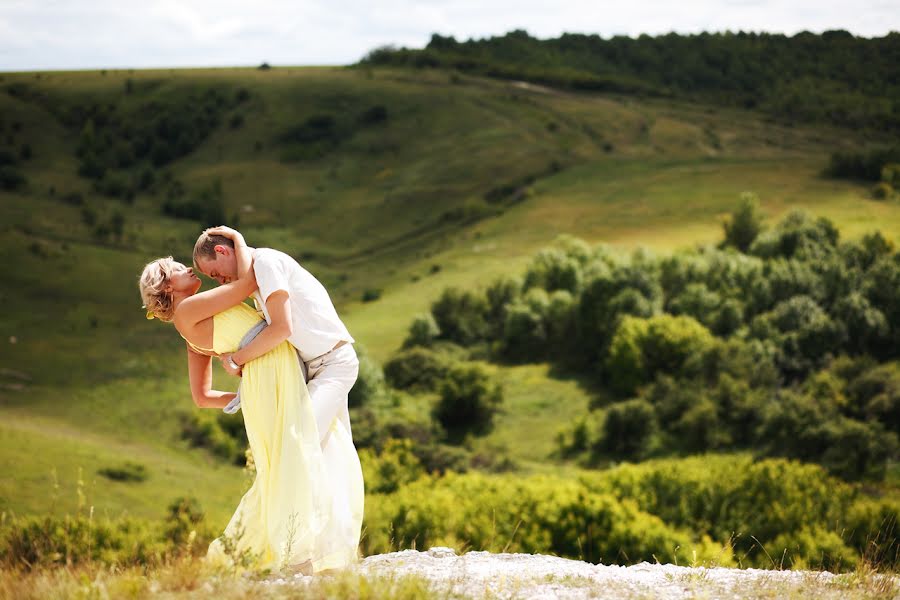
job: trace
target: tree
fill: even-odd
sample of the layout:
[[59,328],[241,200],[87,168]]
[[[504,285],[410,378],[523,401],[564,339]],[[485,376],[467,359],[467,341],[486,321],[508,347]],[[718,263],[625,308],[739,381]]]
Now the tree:
[[482,433],[489,431],[492,426],[495,413],[499,410],[503,400],[502,386],[493,381],[485,367],[475,363],[464,363],[453,366],[439,386],[440,399],[433,409],[433,416],[454,437],[465,432]]
[[479,294],[451,287],[445,289],[439,298],[432,304],[431,312],[441,333],[441,338],[466,346],[484,339],[489,330],[486,315],[488,308],[485,298]]
[[602,435],[595,445],[595,453],[606,453],[622,458],[640,458],[652,452],[653,438],[659,428],[654,407],[645,400],[636,399],[618,403],[608,409],[602,431]]
[[759,201],[755,194],[746,191],[740,195],[740,202],[738,207],[723,225],[725,237],[724,245],[735,247],[740,251],[746,253],[763,229],[763,218],[759,206]]
[[440,330],[431,313],[423,315],[418,315],[410,326],[408,334],[403,343],[403,348],[405,349],[417,346],[429,347],[440,334]]

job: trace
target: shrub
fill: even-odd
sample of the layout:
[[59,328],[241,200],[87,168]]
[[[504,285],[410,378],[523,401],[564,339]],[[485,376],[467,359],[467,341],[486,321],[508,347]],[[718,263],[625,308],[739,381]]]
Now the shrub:
[[0,190],[10,191],[14,191],[24,187],[27,181],[25,177],[17,170],[9,166],[0,166]]
[[502,338],[502,353],[508,357],[519,360],[527,360],[536,361],[542,358],[546,352],[547,334],[542,314],[535,311],[533,307],[523,302],[518,302],[506,308]]
[[874,199],[881,200],[886,200],[892,198],[894,195],[894,189],[892,185],[883,181],[876,184],[872,187],[871,194]]
[[349,393],[348,402],[350,407],[360,407],[370,403],[384,393],[385,377],[383,372],[379,365],[372,359],[361,345],[356,344],[355,348],[359,361],[359,370],[357,378]]
[[148,477],[147,468],[141,464],[127,461],[121,465],[116,467],[109,467],[101,468],[98,473],[109,479],[116,481],[131,482],[140,482],[145,481]]
[[380,299],[382,293],[380,289],[372,288],[368,288],[363,292],[361,300],[365,303],[375,301]]
[[172,544],[181,545],[187,542],[192,531],[196,531],[201,525],[205,517],[199,502],[194,497],[179,497],[168,506],[167,515],[165,522],[165,536]]
[[420,315],[415,318],[410,326],[407,336],[403,343],[403,348],[406,349],[417,346],[428,347],[440,336],[440,330],[432,315],[428,314]]
[[678,374],[687,373],[689,369],[689,359],[699,356],[713,345],[713,337],[708,330],[691,317],[664,315],[642,319],[626,316],[621,321],[614,335],[605,364],[606,371],[615,390],[624,395],[633,393],[639,385],[651,381],[657,373]]
[[843,539],[836,532],[818,528],[805,528],[798,532],[784,533],[765,545],[765,549],[772,558],[757,555],[758,566],[765,568],[821,569],[837,572],[855,568],[859,559],[859,555],[846,545]]
[[595,453],[606,453],[617,457],[636,459],[652,453],[654,442],[654,437],[659,428],[653,406],[644,400],[636,399],[612,405],[607,411],[601,437],[595,444]]
[[211,414],[207,411],[193,411],[183,416],[182,424],[181,437],[189,442],[192,446],[206,448],[218,457],[237,465],[243,465],[245,461],[244,449],[247,445],[245,429],[240,419],[222,413],[221,416]]
[[381,105],[373,105],[359,116],[359,122],[365,125],[370,125],[385,122],[388,118],[388,112],[385,106]]
[[366,492],[370,494],[378,494],[393,493],[402,486],[414,481],[424,475],[425,471],[421,463],[413,451],[413,441],[406,439],[389,439],[379,455],[368,449],[360,450],[360,459],[366,484]]
[[458,434],[470,431],[476,433],[484,433],[492,427],[494,415],[499,409],[503,399],[502,387],[493,381],[487,370],[481,365],[470,363],[454,365],[441,382],[439,390],[440,398],[433,410],[433,416],[450,434]]
[[440,330],[441,339],[445,339],[465,346],[483,340],[489,331],[486,315],[488,306],[484,296],[468,291],[462,291],[453,287],[445,289],[439,298],[431,305],[431,312]]
[[[579,481],[548,476],[490,475],[471,473],[465,475],[449,474],[441,479],[424,478],[401,488],[394,494],[370,499],[366,517],[367,535],[363,542],[363,551],[369,555],[407,547],[451,546],[459,550],[466,549],[531,553],[547,553],[605,564],[632,564],[643,560],[688,561],[693,557],[701,563],[715,558],[717,552],[707,538],[695,540],[688,534],[645,512],[632,500],[616,498],[606,490],[592,490]],[[719,551],[719,564],[732,564],[727,552]]]
[[441,352],[422,347],[413,347],[399,352],[384,365],[384,374],[388,384],[397,389],[416,391],[436,390],[439,382],[446,374],[451,366],[452,360]]
[[554,248],[550,248],[539,251],[526,271],[524,288],[539,287],[549,291],[560,289],[575,293],[579,291],[583,277],[580,263],[577,259],[570,256],[562,250]]
[[742,252],[747,252],[752,244],[763,229],[763,218],[760,212],[758,199],[753,193],[745,192],[741,194],[739,206],[732,214],[730,219],[723,224],[725,237],[724,244],[735,247]]

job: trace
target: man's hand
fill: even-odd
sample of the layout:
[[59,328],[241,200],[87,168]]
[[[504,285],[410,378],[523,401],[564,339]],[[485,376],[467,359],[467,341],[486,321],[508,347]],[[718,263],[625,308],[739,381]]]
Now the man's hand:
[[233,354],[229,353],[220,355],[219,358],[225,371],[230,374],[236,376],[242,376],[242,368],[239,364],[236,370],[233,365],[235,365],[232,358]]

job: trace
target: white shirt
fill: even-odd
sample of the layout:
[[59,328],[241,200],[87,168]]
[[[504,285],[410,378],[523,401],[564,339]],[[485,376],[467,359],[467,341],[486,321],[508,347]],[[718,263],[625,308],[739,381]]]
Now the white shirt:
[[291,256],[273,249],[259,248],[252,251],[254,271],[258,289],[254,294],[254,301],[266,320],[272,322],[265,303],[269,296],[276,291],[285,290],[289,295],[293,333],[288,339],[299,352],[303,361],[307,362],[332,350],[340,341],[355,342],[340,319],[325,288],[313,275],[303,268]]

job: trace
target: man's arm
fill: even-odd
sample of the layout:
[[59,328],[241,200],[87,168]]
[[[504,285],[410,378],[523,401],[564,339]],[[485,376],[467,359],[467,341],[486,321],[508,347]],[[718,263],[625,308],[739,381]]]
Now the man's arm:
[[195,405],[201,408],[224,408],[235,397],[235,393],[211,390],[212,380],[211,357],[196,352],[188,346],[188,358],[190,389]]
[[277,290],[269,295],[265,302],[268,314],[271,320],[269,325],[248,345],[232,354],[224,354],[220,357],[226,371],[235,375],[240,374],[240,370],[235,370],[231,365],[229,359],[241,367],[248,362],[261,356],[289,338],[293,334],[289,293],[285,290]]

